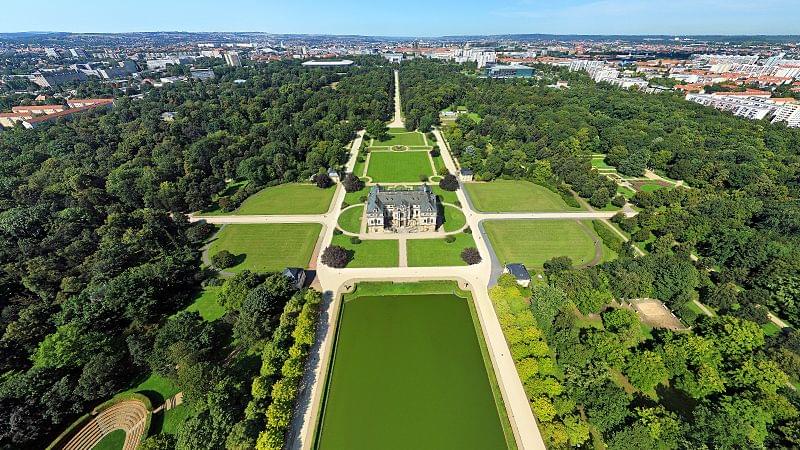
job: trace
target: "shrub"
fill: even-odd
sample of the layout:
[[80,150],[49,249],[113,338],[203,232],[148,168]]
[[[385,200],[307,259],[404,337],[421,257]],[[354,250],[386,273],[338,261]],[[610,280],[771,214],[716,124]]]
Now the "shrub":
[[478,264],[483,260],[477,248],[469,247],[464,249],[461,253],[461,257],[463,261],[470,265]]
[[361,239],[359,237],[355,236],[354,236],[350,238],[350,242],[353,244],[357,244],[356,245],[361,243]]
[[322,263],[333,268],[345,268],[352,258],[351,252],[341,246],[331,245],[324,250],[321,259]]
[[348,202],[344,201],[343,200],[341,207],[343,209],[347,208],[347,207],[351,206]]
[[455,242],[456,238],[455,237],[451,235],[447,235],[444,239],[445,242],[447,243],[451,243]]
[[337,228],[334,228],[333,234],[336,235],[340,235],[344,233],[339,229]]
[[463,232],[466,234],[472,234],[471,228],[470,227],[466,227]]
[[435,158],[436,157],[440,156],[440,151],[436,148],[434,148],[430,150],[430,156]]
[[223,269],[231,267],[236,264],[236,256],[230,252],[226,250],[222,250],[211,257],[211,261],[214,266],[220,269]]
[[424,174],[420,174],[419,177],[420,181],[423,182],[427,182],[428,180],[428,176]]
[[322,189],[326,189],[333,185],[332,179],[325,173],[320,173],[314,176],[314,181],[317,186]]
[[369,198],[365,195],[361,195],[359,199],[361,203],[365,203],[368,199]]
[[626,204],[626,200],[624,196],[622,195],[618,195],[613,198],[611,202],[614,206],[618,207],[622,207]]
[[347,173],[342,181],[342,183],[347,193],[348,192],[356,192],[364,188],[365,184],[361,179],[352,173]]
[[447,173],[439,183],[439,187],[444,190],[452,192],[458,190],[458,180],[453,174]]
[[186,234],[187,239],[193,242],[199,242],[204,241],[210,237],[216,231],[216,227],[212,224],[205,222],[199,222],[187,229]]

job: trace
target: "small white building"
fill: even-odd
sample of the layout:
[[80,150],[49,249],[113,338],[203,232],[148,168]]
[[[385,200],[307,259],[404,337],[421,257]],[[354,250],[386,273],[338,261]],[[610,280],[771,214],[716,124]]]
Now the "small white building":
[[527,269],[523,264],[518,263],[514,263],[505,265],[503,273],[510,274],[513,276],[518,284],[523,287],[528,287],[531,282],[531,277]]
[[469,182],[473,181],[474,175],[473,171],[471,169],[465,168],[461,168],[459,171],[459,179],[464,182]]

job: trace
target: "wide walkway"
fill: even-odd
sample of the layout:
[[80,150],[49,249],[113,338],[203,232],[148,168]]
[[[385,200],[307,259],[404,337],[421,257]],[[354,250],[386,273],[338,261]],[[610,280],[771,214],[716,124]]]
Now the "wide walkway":
[[399,83],[399,71],[394,69],[394,84],[395,88],[394,103],[394,116],[392,121],[387,125],[391,128],[401,128],[405,127],[402,113]]

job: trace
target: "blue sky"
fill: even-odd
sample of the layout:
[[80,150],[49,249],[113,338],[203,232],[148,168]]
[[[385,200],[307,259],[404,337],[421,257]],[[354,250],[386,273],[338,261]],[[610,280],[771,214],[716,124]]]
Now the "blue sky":
[[0,32],[34,31],[113,32],[138,31],[258,31],[283,33],[353,34],[395,36],[432,36],[470,34],[530,33],[579,34],[800,34],[800,7],[796,0],[512,0],[504,1],[482,0],[291,0],[136,0],[44,0],[35,6],[30,1],[4,0],[0,15]]

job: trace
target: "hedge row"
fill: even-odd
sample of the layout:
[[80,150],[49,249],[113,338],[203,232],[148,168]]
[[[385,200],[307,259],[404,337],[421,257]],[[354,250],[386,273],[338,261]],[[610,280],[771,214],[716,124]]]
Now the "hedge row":
[[[292,345],[288,348],[287,355],[280,367],[280,374],[272,385],[270,395],[271,401],[266,411],[266,428],[259,436],[256,446],[257,450],[279,450],[284,448],[286,434],[290,426],[295,403],[300,386],[308,353],[314,342],[318,317],[319,305],[322,297],[320,293],[309,290],[303,295],[304,303],[295,323],[294,329],[291,335]],[[274,378],[277,367],[274,360],[269,362],[265,359],[264,363],[266,367],[262,367],[262,375],[265,368]]]

